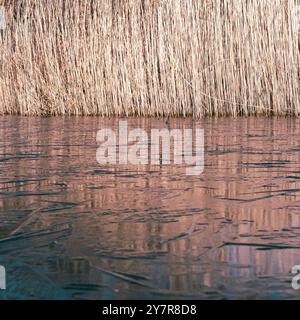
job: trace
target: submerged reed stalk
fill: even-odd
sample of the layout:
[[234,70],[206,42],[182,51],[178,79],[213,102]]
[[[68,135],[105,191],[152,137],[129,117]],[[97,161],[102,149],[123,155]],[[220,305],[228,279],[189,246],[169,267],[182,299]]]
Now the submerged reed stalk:
[[260,115],[300,115],[299,84],[299,29],[300,13],[298,0],[79,0],[0,0],[0,5],[5,8],[6,26],[0,32],[0,114],[44,115],[163,116],[190,116],[199,117],[213,115],[219,116]]

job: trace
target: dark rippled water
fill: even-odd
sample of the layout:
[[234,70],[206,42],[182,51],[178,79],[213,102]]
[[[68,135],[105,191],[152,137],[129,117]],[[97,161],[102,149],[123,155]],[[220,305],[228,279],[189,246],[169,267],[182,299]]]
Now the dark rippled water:
[[0,291],[0,298],[35,299],[126,299],[194,298],[201,299],[262,299],[299,299],[300,292],[291,288],[291,268],[300,263],[300,121],[295,119],[253,119],[208,119],[196,122],[189,119],[164,121],[151,119],[132,119],[128,121],[130,128],[191,128],[196,126],[205,130],[205,170],[201,176],[187,176],[183,166],[100,166],[96,160],[96,132],[103,127],[117,128],[119,119],[85,118],[44,118],[0,117],[0,264],[7,268],[7,291]]

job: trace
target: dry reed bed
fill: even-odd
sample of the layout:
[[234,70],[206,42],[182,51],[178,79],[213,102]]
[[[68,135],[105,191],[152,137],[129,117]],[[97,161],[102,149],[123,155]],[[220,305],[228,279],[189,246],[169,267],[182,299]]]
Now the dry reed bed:
[[0,31],[0,114],[45,115],[93,115],[112,116],[116,115],[159,116],[191,116],[198,117],[210,115],[300,115],[299,86],[299,32],[295,15],[298,2],[293,0],[80,0],[0,0],[0,4],[6,7],[7,28]]

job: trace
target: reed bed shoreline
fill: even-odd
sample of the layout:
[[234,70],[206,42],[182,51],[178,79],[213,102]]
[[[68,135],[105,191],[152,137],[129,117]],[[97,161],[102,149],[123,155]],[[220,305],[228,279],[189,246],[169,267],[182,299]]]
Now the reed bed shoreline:
[[299,0],[147,0],[38,0],[0,0],[0,4],[5,10],[6,26],[0,33],[0,115],[53,116],[113,116],[186,117],[201,118],[209,116],[298,116],[300,112],[299,86],[300,64],[299,39],[299,23],[300,19]]

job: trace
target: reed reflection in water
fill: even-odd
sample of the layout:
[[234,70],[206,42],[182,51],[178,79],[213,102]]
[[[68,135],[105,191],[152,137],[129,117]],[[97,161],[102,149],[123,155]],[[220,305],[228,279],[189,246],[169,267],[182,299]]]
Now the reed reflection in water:
[[205,171],[199,176],[186,176],[184,166],[120,165],[100,166],[96,160],[96,132],[102,128],[117,128],[120,119],[106,119],[94,117],[72,118],[39,118],[6,116],[0,118],[0,264],[6,266],[9,286],[0,296],[23,299],[36,298],[62,299],[66,298],[99,299],[180,298],[227,299],[242,298],[299,298],[299,292],[292,290],[290,268],[300,263],[300,141],[299,119],[275,118],[206,119],[198,121],[188,119],[175,119],[168,122],[156,119],[128,119],[129,129],[142,128],[149,132],[152,128],[203,128],[205,132]]

